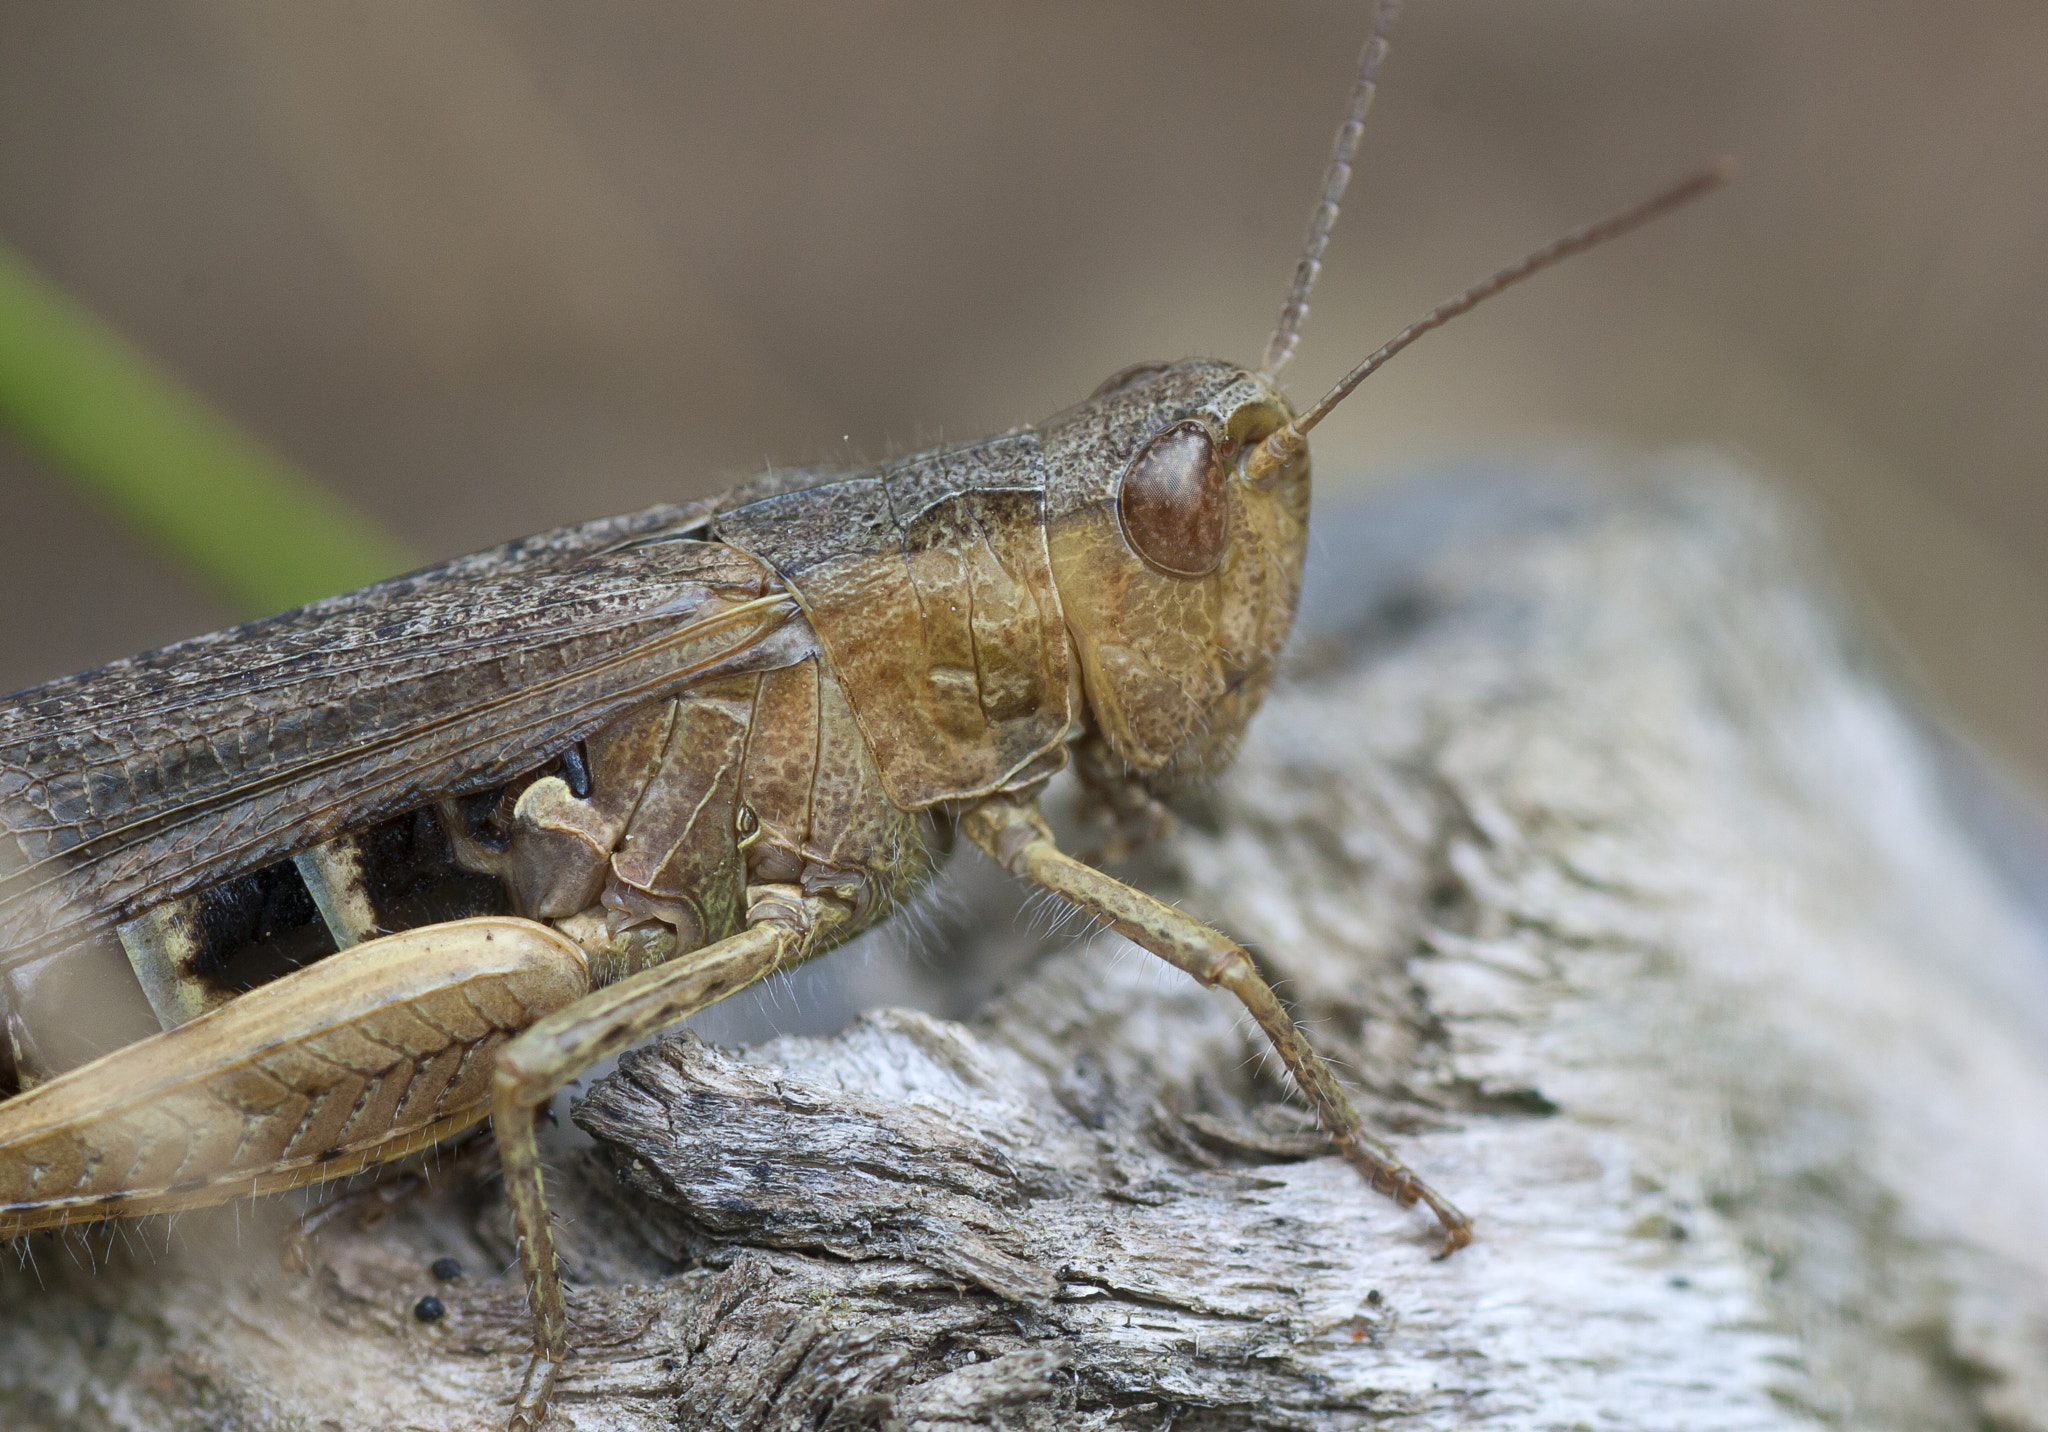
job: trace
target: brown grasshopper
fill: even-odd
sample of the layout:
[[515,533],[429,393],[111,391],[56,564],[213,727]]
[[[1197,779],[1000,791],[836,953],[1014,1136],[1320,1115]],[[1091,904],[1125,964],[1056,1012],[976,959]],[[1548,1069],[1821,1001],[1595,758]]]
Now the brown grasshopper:
[[[930,879],[955,827],[1008,870],[1081,908],[1250,1011],[1338,1150],[1382,1193],[1436,1214],[1446,1255],[1470,1241],[1471,1222],[1373,1138],[1244,949],[1204,924],[1060,851],[1037,808],[1041,790],[1070,761],[1124,847],[1156,831],[1166,789],[1225,764],[1269,685],[1296,608],[1310,505],[1306,432],[1392,352],[1498,289],[1720,183],[1720,167],[1542,250],[1425,316],[1299,416],[1276,384],[1298,333],[1387,45],[1376,18],[1286,307],[1258,371],[1206,359],[1136,366],[1045,423],[852,471],[779,472],[718,499],[567,528],[14,695],[0,712],[0,1235],[186,1208],[342,1178],[492,1119],[534,1324],[534,1352],[509,1425],[537,1428],[570,1342],[535,1137],[536,1116],[570,1079],[650,1034],[877,924]],[[127,994],[66,1000],[85,973],[105,970]]]

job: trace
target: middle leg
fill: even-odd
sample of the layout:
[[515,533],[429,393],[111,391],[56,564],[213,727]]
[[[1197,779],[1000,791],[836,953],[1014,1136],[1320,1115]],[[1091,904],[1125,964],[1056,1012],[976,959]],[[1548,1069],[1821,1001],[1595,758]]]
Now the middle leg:
[[790,886],[755,886],[749,888],[748,929],[612,984],[535,1023],[500,1051],[493,1082],[492,1119],[534,1325],[534,1352],[508,1424],[512,1432],[532,1432],[544,1422],[554,1383],[569,1347],[569,1333],[536,1136],[537,1115],[558,1090],[590,1066],[808,956],[843,918],[841,907]]
[[1405,1166],[1388,1146],[1369,1134],[1339,1083],[1296,1025],[1243,948],[1200,921],[1059,851],[1035,803],[997,795],[983,800],[961,815],[961,830],[1006,869],[1062,897],[1112,925],[1121,934],[1210,987],[1222,987],[1237,997],[1261,1028],[1339,1150],[1376,1189],[1405,1207],[1422,1201],[1436,1216],[1446,1238],[1438,1257],[1448,1256],[1471,1241],[1471,1221]]

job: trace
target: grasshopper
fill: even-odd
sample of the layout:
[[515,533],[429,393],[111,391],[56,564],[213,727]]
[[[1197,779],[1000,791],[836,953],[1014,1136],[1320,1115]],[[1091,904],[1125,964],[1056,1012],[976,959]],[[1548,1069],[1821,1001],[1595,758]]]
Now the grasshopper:
[[[1157,834],[1168,789],[1224,766],[1270,683],[1295,610],[1309,525],[1308,432],[1366,376],[1412,340],[1508,284],[1683,202],[1726,178],[1719,166],[1553,244],[1430,312],[1298,414],[1276,382],[1296,342],[1386,49],[1386,5],[1376,16],[1281,319],[1258,369],[1199,359],[1124,369],[1078,405],[1036,425],[851,471],[779,471],[719,498],[566,528],[20,693],[0,704],[0,1235],[160,1213],[343,1178],[492,1120],[533,1323],[534,1349],[508,1425],[537,1429],[571,1345],[534,1128],[554,1093],[599,1060],[883,920],[930,879],[956,830],[1013,874],[1064,899],[1249,1010],[1339,1152],[1380,1192],[1436,1215],[1446,1256],[1470,1241],[1472,1223],[1374,1137],[1243,948],[1201,922],[1061,851],[1037,806],[1048,780],[1071,764],[1119,850]],[[90,1002],[65,994],[101,970],[119,977]]]

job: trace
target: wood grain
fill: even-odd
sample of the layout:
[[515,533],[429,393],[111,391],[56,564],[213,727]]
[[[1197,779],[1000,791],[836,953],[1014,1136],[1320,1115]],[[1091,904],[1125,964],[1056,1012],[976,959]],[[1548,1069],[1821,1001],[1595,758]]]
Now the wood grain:
[[[1414,489],[1317,518],[1320,550],[1301,645],[1240,758],[1139,878],[1248,942],[1407,1160],[1474,1214],[1474,1246],[1437,1264],[1429,1220],[1372,1197],[1287,1108],[1230,1007],[1107,937],[1044,936],[969,868],[966,913],[931,953],[934,968],[1029,970],[965,1021],[877,1010],[828,1038],[783,1037],[734,1052],[673,1040],[633,1055],[578,1107],[600,1148],[560,1141],[551,1175],[578,1339],[555,1425],[564,1428],[1739,1428],[2032,1429],[2047,1426],[2048,942],[2026,896],[1994,871],[1950,755],[1846,630],[1797,526],[1720,463],[1692,457],[1602,470],[1587,462]],[[330,1223],[312,1278],[275,1269],[276,1228],[193,1215],[142,1248],[35,1242],[28,1267],[0,1270],[0,1410],[24,1429],[494,1427],[525,1356],[525,1320],[495,1191],[454,1171],[368,1228]],[[427,1267],[446,1255],[467,1271],[444,1284]],[[413,1308],[431,1292],[447,1316],[421,1323]]]

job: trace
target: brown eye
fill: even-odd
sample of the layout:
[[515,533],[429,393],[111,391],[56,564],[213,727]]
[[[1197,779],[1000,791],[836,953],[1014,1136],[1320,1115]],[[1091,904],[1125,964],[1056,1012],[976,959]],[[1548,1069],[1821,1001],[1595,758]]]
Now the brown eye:
[[1190,578],[1203,576],[1216,568],[1223,554],[1228,512],[1226,477],[1204,425],[1190,419],[1156,433],[1134,457],[1122,478],[1118,499],[1119,518],[1127,541],[1147,563],[1167,574]]

